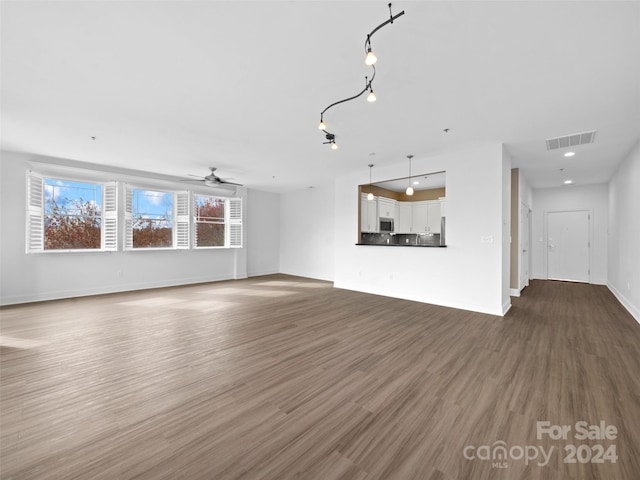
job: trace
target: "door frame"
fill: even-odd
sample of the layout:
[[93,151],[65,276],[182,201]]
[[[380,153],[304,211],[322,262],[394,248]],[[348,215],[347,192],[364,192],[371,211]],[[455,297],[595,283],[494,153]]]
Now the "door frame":
[[545,274],[545,278],[549,280],[548,256],[549,234],[549,229],[548,225],[549,221],[549,214],[556,213],[587,212],[588,216],[588,227],[587,225],[588,243],[589,246],[587,260],[588,275],[588,279],[586,283],[591,284],[591,273],[590,273],[592,261],[592,250],[591,246],[593,242],[593,221],[592,223],[593,210],[586,208],[576,208],[574,209],[569,209],[549,210],[545,212],[544,221],[544,242],[543,253]]
[[[520,202],[520,208],[518,214],[519,224],[518,241],[519,239],[518,252],[518,289],[520,293],[527,285],[528,287],[532,276],[531,274],[532,270],[532,210],[530,206],[523,202]],[[523,220],[521,214],[524,207],[528,212],[527,218],[528,238],[526,239],[528,242],[528,263],[527,268],[528,274],[525,285],[521,283],[523,266],[522,263],[522,253],[524,236],[523,235]]]

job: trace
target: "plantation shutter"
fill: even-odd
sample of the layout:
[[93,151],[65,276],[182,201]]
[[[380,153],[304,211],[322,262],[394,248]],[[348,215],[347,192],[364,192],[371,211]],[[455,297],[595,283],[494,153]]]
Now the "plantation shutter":
[[234,248],[242,248],[242,198],[232,198],[228,200],[229,220],[229,247]]
[[34,173],[29,171],[27,174],[27,199],[26,232],[26,253],[42,252],[44,249],[44,209],[43,205],[44,201],[44,181],[43,177]]
[[132,216],[133,208],[133,193],[131,187],[126,186],[125,191],[125,218],[124,223],[125,227],[124,240],[124,246],[125,250],[129,250],[133,249],[133,220]]
[[194,194],[192,199],[193,217],[193,243],[192,241],[194,247],[198,247],[198,195]]
[[102,236],[102,249],[109,251],[117,251],[117,228],[118,220],[117,197],[117,186],[116,182],[110,182],[104,185],[103,202],[103,208],[102,217],[103,221]]
[[179,249],[186,249],[190,248],[190,237],[189,200],[189,192],[176,192],[175,195],[176,210],[175,219],[175,247]]

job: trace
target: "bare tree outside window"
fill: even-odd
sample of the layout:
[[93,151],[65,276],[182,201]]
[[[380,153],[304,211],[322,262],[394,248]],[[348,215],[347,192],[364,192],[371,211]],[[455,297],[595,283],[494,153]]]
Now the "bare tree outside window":
[[76,182],[46,178],[44,184],[44,250],[97,249],[101,249],[102,201],[102,186],[98,184]]

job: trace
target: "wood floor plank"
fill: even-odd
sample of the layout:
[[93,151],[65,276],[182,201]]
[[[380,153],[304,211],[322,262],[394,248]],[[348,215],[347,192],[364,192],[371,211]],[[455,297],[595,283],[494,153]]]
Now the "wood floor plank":
[[[283,275],[274,276],[4,307],[0,311],[0,475],[2,479],[98,479],[335,480],[636,479],[640,461],[640,327],[604,286],[533,280],[505,318],[332,288],[331,283]],[[546,465],[509,458],[505,469],[494,462],[463,457],[464,448],[501,443],[509,447],[530,446],[553,451]],[[616,446],[618,458],[615,463],[563,463],[569,443],[590,448]],[[573,439],[578,421],[616,426],[617,439]],[[573,427],[568,439],[537,438],[537,421]]]

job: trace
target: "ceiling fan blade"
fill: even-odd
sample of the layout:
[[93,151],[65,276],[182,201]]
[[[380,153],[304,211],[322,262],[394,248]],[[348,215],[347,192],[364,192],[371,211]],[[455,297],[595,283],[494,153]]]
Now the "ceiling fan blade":
[[243,186],[242,184],[226,181],[222,180],[224,181],[222,181],[219,183],[225,184],[239,186]]

